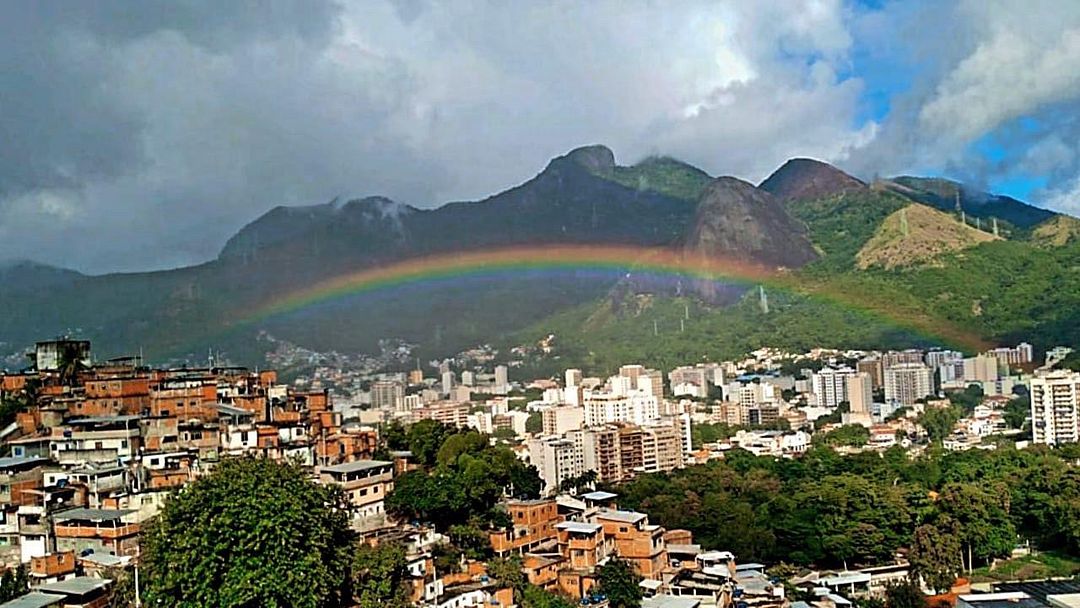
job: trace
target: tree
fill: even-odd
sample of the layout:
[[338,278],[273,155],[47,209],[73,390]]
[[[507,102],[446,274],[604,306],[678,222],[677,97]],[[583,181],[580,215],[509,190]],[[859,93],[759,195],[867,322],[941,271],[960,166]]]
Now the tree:
[[915,529],[909,556],[912,575],[923,580],[927,586],[939,593],[943,593],[949,590],[962,570],[960,543],[954,530],[943,531],[934,525],[926,524]]
[[526,420],[526,432],[535,435],[542,433],[543,429],[542,412],[531,412]]
[[814,435],[813,440],[815,444],[837,446],[849,446],[860,447],[866,445],[870,438],[870,431],[866,427],[859,425],[844,425],[827,433]]
[[939,513],[949,521],[954,522],[967,554],[967,566],[969,570],[974,568],[973,562],[976,557],[988,561],[994,557],[1008,555],[1017,542],[1015,528],[1001,502],[1006,496],[992,494],[975,484],[969,483],[951,483],[943,488],[937,502]]
[[199,479],[172,495],[144,532],[143,549],[147,604],[191,608],[206,606],[235,607],[259,606],[310,608],[340,605],[346,583],[352,535],[348,526],[347,503],[341,489],[312,483],[300,467],[264,459],[243,458],[223,460],[210,475]]
[[487,571],[489,576],[494,579],[500,584],[513,590],[516,601],[521,602],[528,582],[522,568],[522,562],[520,556],[512,556],[508,558],[497,558],[488,563]]
[[641,578],[634,570],[630,563],[618,557],[613,557],[597,569],[600,592],[607,596],[611,608],[639,608],[643,595],[642,589],[639,585]]
[[129,608],[135,605],[135,593],[134,578],[132,573],[129,569],[123,568],[110,568],[106,573],[106,577],[114,581],[110,594],[108,608]]
[[1030,400],[1029,396],[1025,395],[1014,398],[1007,403],[1004,409],[1004,419],[1010,428],[1021,429],[1024,425],[1030,415]]
[[562,596],[547,591],[540,587],[531,584],[526,586],[522,594],[521,605],[525,608],[576,608],[576,604]]
[[926,431],[930,441],[935,443],[940,442],[951,434],[956,423],[960,417],[959,411],[953,407],[935,408],[927,408],[917,419],[918,424],[922,426]]
[[27,569],[26,564],[21,564],[14,570],[8,568],[0,579],[0,602],[5,602],[24,595],[29,592],[29,575]]
[[408,564],[404,547],[397,542],[380,542],[376,547],[364,543],[358,547],[353,557],[352,566],[352,591],[355,604],[358,608],[403,608],[409,605]]
[[885,596],[885,604],[886,608],[927,608],[927,602],[926,597],[922,592],[917,582],[909,578],[897,583],[890,584],[886,587]]

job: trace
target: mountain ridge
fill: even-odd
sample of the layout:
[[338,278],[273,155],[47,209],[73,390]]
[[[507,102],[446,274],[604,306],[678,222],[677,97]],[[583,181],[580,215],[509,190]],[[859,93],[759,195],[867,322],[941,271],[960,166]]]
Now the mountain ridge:
[[792,159],[757,186],[734,177],[716,177],[671,157],[648,157],[630,166],[619,165],[609,147],[594,145],[574,149],[549,161],[539,173],[516,186],[475,201],[453,201],[432,209],[421,209],[376,196],[335,200],[315,205],[272,208],[233,235],[214,261],[167,271],[102,275],[65,274],[42,289],[0,290],[0,343],[29,343],[43,336],[69,333],[90,338],[107,354],[124,354],[139,345],[151,357],[183,357],[223,345],[241,361],[259,360],[253,334],[264,329],[289,341],[321,350],[372,351],[387,337],[419,344],[425,355],[444,356],[469,345],[514,332],[563,310],[613,296],[632,299],[636,293],[704,297],[711,307],[728,303],[742,291],[722,288],[719,299],[702,285],[663,285],[571,273],[539,282],[529,278],[465,279],[436,286],[419,285],[407,294],[377,294],[324,304],[292,314],[247,323],[245,314],[270,300],[340,274],[420,256],[508,246],[548,244],[613,244],[669,248],[682,254],[733,257],[807,273],[856,273],[856,255],[890,213],[915,201],[891,189],[869,185],[820,160]]

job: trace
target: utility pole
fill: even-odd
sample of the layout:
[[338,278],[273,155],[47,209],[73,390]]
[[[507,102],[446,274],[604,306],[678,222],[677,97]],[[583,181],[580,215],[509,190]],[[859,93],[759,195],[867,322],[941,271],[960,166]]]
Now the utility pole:
[[658,325],[656,320],[654,318],[653,325],[654,336],[658,336]]

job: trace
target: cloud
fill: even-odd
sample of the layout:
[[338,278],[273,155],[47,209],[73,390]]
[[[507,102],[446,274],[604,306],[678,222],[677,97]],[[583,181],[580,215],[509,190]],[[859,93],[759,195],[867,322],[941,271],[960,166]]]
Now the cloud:
[[886,35],[890,30],[906,32],[908,48],[918,54],[907,65],[915,70],[910,89],[898,94],[876,138],[856,155],[850,167],[860,172],[939,172],[985,187],[1011,180],[1047,183],[1045,188],[1034,193],[1036,203],[1061,209],[1061,194],[1080,173],[1080,124],[1074,118],[1080,110],[1080,76],[1073,67],[1080,59],[1080,4],[1047,0],[1024,3],[990,0],[963,0],[942,10],[913,9],[911,3],[896,3],[866,17],[858,36],[872,46],[895,37]]
[[853,120],[861,88],[858,78],[840,77],[852,46],[848,8],[838,1],[657,3],[648,1],[576,3],[424,2],[282,2],[180,3],[167,7],[138,2],[11,4],[0,23],[0,90],[18,93],[0,96],[0,257],[28,257],[89,271],[147,269],[211,259],[231,233],[274,205],[320,202],[339,196],[380,194],[421,206],[486,195],[529,178],[552,157],[583,143],[608,143],[625,163],[655,152],[684,157],[710,170],[758,179],[793,153],[839,159],[874,132],[875,124]]
[[[0,27],[0,257],[29,257],[86,271],[142,270],[211,260],[231,233],[275,205],[310,204],[337,197],[379,194],[420,206],[481,197],[526,180],[551,158],[581,144],[609,144],[624,164],[656,152],[681,157],[712,172],[759,180],[790,156],[813,156],[838,163],[862,175],[926,169],[987,181],[1019,173],[1043,172],[1047,199],[1056,201],[1079,174],[1078,76],[1068,69],[1080,52],[1080,5],[1051,3],[1029,9],[1010,2],[888,3],[877,9],[833,0],[739,2],[623,0],[528,2],[394,0],[291,0],[214,3],[189,0],[168,5],[130,2],[6,4]],[[989,158],[974,147],[987,138],[1006,151],[1005,158]],[[887,98],[888,112],[868,112],[868,99]]]

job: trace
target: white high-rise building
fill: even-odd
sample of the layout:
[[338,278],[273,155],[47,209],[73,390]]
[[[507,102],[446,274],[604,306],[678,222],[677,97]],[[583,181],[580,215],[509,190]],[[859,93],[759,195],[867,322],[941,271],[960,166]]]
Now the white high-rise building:
[[565,372],[565,387],[567,388],[576,387],[581,385],[583,375],[580,369],[567,369]]
[[659,418],[659,402],[657,397],[640,392],[630,395],[621,395],[601,393],[587,394],[584,404],[584,426],[596,426],[616,422],[627,422],[638,425],[642,425]]
[[873,401],[872,387],[873,383],[871,374],[864,372],[859,372],[846,378],[847,400],[849,404],[849,412],[843,415],[842,419],[844,424],[857,424],[868,427],[872,426],[873,422],[871,412]]
[[496,393],[505,393],[509,392],[508,369],[506,365],[497,365],[494,370],[494,387]]
[[917,400],[930,396],[933,392],[933,377],[930,368],[922,363],[908,362],[910,363],[898,363],[887,368],[884,372],[885,401],[899,403],[903,405],[913,405]]
[[403,408],[403,403],[405,395],[404,390],[405,388],[402,382],[391,380],[374,381],[371,386],[372,408],[376,410],[387,411],[401,411]]
[[471,387],[475,385],[475,376],[474,372],[470,371],[463,371],[461,374],[461,384],[465,386]]
[[565,480],[575,477],[579,477],[584,471],[584,459],[581,445],[572,440],[561,438],[532,439],[526,443],[528,449],[530,463],[537,468],[539,475],[545,484],[544,493],[548,495],[556,494],[560,486]]
[[997,381],[999,377],[999,359],[993,356],[982,355],[974,357],[963,359],[963,380],[966,382],[976,383]]
[[847,379],[856,374],[855,370],[847,367],[839,368],[831,368],[827,367],[812,375],[811,381],[812,393],[817,397],[817,405],[832,408],[837,407],[841,402],[849,401],[847,393]]
[[1053,445],[1080,441],[1080,377],[1080,373],[1064,370],[1059,370],[1032,378],[1029,384],[1032,424],[1032,443],[1041,443]]
[[454,387],[454,373],[451,371],[446,371],[441,374],[441,383],[442,393],[445,395],[449,395]]

